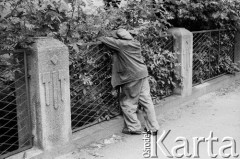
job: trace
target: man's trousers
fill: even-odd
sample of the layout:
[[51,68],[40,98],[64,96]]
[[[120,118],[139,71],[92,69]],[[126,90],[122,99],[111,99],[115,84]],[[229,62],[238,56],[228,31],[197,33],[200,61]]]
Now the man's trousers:
[[159,125],[156,118],[154,107],[150,93],[150,88],[149,84],[148,77],[142,79],[127,83],[120,86],[121,90],[120,99],[120,105],[122,109],[125,123],[125,125],[129,130],[133,131],[137,131],[141,130],[141,124],[138,118],[137,117],[137,111],[139,107],[139,103],[143,109],[143,111],[145,115],[145,126],[148,130],[153,131],[155,131],[159,129]]

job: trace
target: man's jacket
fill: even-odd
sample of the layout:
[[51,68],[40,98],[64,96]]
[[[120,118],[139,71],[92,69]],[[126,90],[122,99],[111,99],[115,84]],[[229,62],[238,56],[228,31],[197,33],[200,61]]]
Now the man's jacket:
[[113,87],[137,80],[148,76],[148,73],[147,68],[144,62],[142,57],[141,52],[140,42],[139,42],[135,40],[127,40],[117,39],[110,37],[100,37],[99,40],[117,52],[113,53],[112,76],[111,83]]

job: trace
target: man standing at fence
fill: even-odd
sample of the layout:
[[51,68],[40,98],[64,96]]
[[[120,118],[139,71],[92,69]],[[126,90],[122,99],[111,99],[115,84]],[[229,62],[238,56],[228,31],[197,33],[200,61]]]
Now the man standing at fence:
[[97,39],[110,48],[114,49],[116,52],[113,53],[112,76],[111,83],[114,88],[119,87],[121,91],[120,96],[120,105],[122,109],[125,123],[125,127],[123,128],[122,132],[126,134],[142,134],[141,124],[137,117],[138,104],[141,105],[145,114],[145,129],[149,132],[155,132],[152,134],[156,134],[159,128],[159,125],[156,118],[154,107],[150,94],[150,88],[148,80],[148,73],[146,65],[144,63],[143,58],[141,54],[141,49],[140,42],[134,39],[128,31],[124,29],[118,29],[118,30],[111,32],[108,37],[101,37]]

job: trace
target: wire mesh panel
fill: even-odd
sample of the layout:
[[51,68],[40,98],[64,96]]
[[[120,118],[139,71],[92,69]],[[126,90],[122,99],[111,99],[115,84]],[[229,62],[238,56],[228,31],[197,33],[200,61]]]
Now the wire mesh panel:
[[174,39],[172,35],[167,35],[165,36],[161,36],[159,44],[160,42],[161,44],[161,46],[158,46],[163,50],[167,50],[171,52],[174,52]]
[[[97,123],[107,120],[120,114],[121,110],[118,101],[118,97],[113,96],[111,82],[111,71],[112,65],[111,52],[112,51],[105,47],[93,46],[88,48],[86,47],[79,47],[80,51],[81,50],[79,54],[71,50],[70,61],[70,69],[71,95],[72,127],[73,131],[77,131],[90,126]],[[152,95],[155,94],[156,96],[152,96],[153,98],[157,96],[160,98],[164,98],[173,94],[173,85],[168,83],[169,76],[171,76],[171,71],[166,70],[166,68],[159,66],[162,70],[160,75],[157,77],[164,77],[165,81],[162,80],[161,82],[155,77],[156,90],[152,91]],[[173,36],[163,36],[165,37],[160,37],[156,44],[149,47],[156,47],[158,51],[156,54],[159,54],[159,58],[165,56],[169,56],[169,52],[173,52]],[[156,73],[152,73],[152,76],[157,76]],[[171,69],[174,70],[173,66]],[[170,66],[170,64],[166,64]]]
[[32,139],[30,123],[30,118],[28,96],[27,82],[26,69],[26,55],[24,52],[6,53],[1,52],[0,55],[0,158],[4,158],[15,153],[22,151],[31,147],[32,145]]
[[120,114],[120,110],[117,97],[113,96],[111,82],[111,56],[110,51],[105,48],[100,48],[97,46],[93,46],[89,48],[83,48],[80,54],[70,55],[70,69],[71,95],[72,127],[73,131],[76,131],[106,120],[108,120]]
[[153,38],[142,36],[139,39],[142,45],[142,53],[145,59],[145,64],[147,65],[150,78],[149,79],[150,84],[151,88],[151,93],[153,100],[156,100],[156,102],[160,99],[166,98],[167,97],[173,95],[173,91],[175,87],[179,84],[181,79],[180,75],[176,69],[176,67],[178,63],[177,54],[178,53],[174,51],[174,40],[172,35],[168,35],[156,36]]
[[205,31],[193,32],[193,85],[196,85],[202,83],[207,80],[209,80],[218,76],[226,73],[227,71],[226,64],[229,63],[234,60],[234,31],[222,30],[215,30],[211,31]]
[[[164,54],[165,51],[167,55],[169,52],[173,53],[174,51],[174,40],[172,35],[165,35],[167,36],[162,36],[159,41],[160,45],[157,46],[160,48],[161,52],[160,54]],[[173,79],[173,81],[175,77],[170,73],[166,74],[163,72],[162,76],[169,76],[165,79],[167,80],[163,83],[157,83],[159,84],[159,88],[160,92],[162,90],[163,92],[160,98],[161,99],[168,97],[172,95],[173,95],[173,91],[174,89],[173,85],[169,84],[169,83],[167,79]],[[167,66],[167,69],[169,70],[166,70],[167,72],[176,71],[174,68],[174,67]],[[175,61],[175,65],[177,62],[178,61]]]
[[234,62],[234,53],[235,39],[235,35],[236,31],[232,31],[224,30],[226,31],[221,31],[220,34],[220,50],[221,58],[219,60],[220,64],[223,64],[220,62],[223,62],[223,57],[228,58],[233,62]]

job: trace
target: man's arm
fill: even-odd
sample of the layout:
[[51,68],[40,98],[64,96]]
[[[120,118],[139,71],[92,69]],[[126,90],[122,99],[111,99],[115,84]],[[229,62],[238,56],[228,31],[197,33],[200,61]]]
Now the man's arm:
[[115,50],[120,50],[120,46],[119,48],[120,45],[118,40],[114,38],[110,37],[100,37],[99,36],[98,41],[94,42],[90,42],[82,44],[80,45],[84,47],[85,46],[90,47],[88,46],[96,45],[105,44],[109,47]]
[[110,37],[99,37],[98,40],[105,44],[109,47],[115,50],[119,51],[120,49],[119,39],[118,41],[117,39]]

